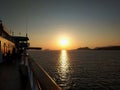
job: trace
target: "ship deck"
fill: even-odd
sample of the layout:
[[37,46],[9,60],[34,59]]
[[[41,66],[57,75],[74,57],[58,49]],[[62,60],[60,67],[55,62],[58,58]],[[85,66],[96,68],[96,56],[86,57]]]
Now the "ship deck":
[[[3,64],[0,64],[0,90],[25,90],[26,88],[25,83],[21,76],[19,72],[19,65],[15,63],[13,64],[14,63],[10,64],[5,64],[7,63]],[[30,90],[29,86],[28,85],[28,90]]]

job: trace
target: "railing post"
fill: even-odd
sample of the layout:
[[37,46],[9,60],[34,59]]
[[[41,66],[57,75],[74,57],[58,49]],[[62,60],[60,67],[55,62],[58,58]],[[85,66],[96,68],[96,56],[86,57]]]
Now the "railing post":
[[25,59],[25,63],[23,63],[27,66],[28,70],[28,75],[30,83],[31,89],[34,90],[39,90],[37,84],[37,83],[34,77],[32,70],[29,65],[28,58],[27,54],[26,53]]
[[[35,79],[33,79],[33,90],[38,90],[37,84]],[[34,78],[34,77],[33,76],[33,78]]]
[[28,76],[30,83],[31,89],[34,90],[33,87],[33,73],[30,67],[29,68],[28,58],[25,58],[28,60],[26,60],[28,71]]

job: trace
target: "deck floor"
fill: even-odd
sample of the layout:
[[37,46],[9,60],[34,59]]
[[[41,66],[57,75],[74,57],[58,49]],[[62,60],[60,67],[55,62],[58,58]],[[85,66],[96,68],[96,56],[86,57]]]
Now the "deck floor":
[[14,63],[15,64],[11,63],[13,64],[0,64],[0,90],[25,90],[25,86],[23,80],[21,78],[19,71],[18,65]]

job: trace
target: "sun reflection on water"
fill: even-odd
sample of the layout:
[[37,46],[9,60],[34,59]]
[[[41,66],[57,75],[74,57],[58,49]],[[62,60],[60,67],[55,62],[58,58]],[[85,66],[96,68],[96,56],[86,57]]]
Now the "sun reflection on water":
[[68,67],[68,60],[67,51],[63,50],[62,49],[60,56],[60,62],[61,72],[64,74],[66,74]]
[[59,61],[58,71],[61,81],[66,82],[68,81],[69,77],[69,71],[70,73],[69,66],[69,59],[67,53],[67,51],[66,50],[62,50],[60,54]]

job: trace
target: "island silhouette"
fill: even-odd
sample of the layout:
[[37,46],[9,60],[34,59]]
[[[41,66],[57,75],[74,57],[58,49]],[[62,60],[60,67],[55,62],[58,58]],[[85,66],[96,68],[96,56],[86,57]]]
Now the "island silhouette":
[[82,47],[76,49],[78,50],[120,50],[120,46],[105,46],[103,47],[96,47],[92,49],[88,47]]

